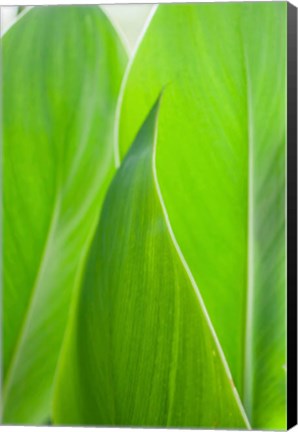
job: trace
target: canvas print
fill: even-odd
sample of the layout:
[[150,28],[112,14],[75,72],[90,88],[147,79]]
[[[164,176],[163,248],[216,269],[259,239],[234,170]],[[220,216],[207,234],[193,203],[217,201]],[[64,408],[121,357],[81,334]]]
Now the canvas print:
[[5,8],[1,42],[2,107],[3,271],[2,296],[2,424],[6,424],[284,430],[288,427],[287,410],[287,145],[288,25],[289,5],[285,2],[205,3],[145,5],[48,6]]

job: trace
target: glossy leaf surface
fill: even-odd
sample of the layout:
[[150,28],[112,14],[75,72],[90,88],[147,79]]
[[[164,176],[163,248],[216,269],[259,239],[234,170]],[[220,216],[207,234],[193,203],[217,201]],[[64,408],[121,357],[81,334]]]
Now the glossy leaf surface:
[[257,428],[281,429],[286,427],[285,381],[285,199],[286,45],[286,3],[246,3],[167,5],[158,6],[127,73],[120,113],[119,143],[121,160],[131,144],[151,105],[164,85],[166,86],[157,139],[157,172],[163,197],[175,235],[201,293],[252,425]]
[[159,190],[155,172],[155,141],[158,104],[155,104],[129,152],[114,179],[105,200],[99,226],[90,253],[73,326],[63,356],[54,405],[54,419],[57,424],[134,425],[138,426],[229,427],[245,428],[247,424],[231,378],[197,288],[176,244]]
[[3,330],[3,419],[5,423],[41,423],[49,418],[54,373],[66,324],[72,294],[80,278],[82,263],[96,225],[103,195],[114,171],[113,136],[115,106],[126,61],[126,54],[110,22],[98,7],[36,7],[25,14],[3,37],[3,125],[4,249]]

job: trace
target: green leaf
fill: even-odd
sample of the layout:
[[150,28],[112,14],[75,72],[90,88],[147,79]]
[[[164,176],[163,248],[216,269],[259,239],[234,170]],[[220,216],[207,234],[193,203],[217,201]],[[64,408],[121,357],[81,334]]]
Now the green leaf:
[[72,336],[68,340],[68,350],[64,354],[64,370],[60,373],[54,407],[54,419],[56,423],[74,424],[129,425],[141,426],[224,427],[246,428],[247,424],[227,367],[198,290],[184,261],[172,232],[157,182],[154,157],[158,103],[156,103],[114,179],[109,190],[103,206],[100,222],[87,264],[83,285],[77,308],[77,319],[74,323]]
[[3,350],[3,422],[8,423],[27,423],[36,424],[48,420],[55,370],[67,320],[72,295],[81,277],[82,265],[94,231],[103,197],[114,171],[113,136],[115,108],[126,60],[126,54],[115,31],[99,7],[68,7],[36,7],[24,15],[3,37],[3,126],[4,204],[3,208],[4,228]]
[[201,293],[252,425],[257,428],[285,429],[286,425],[285,375],[285,212],[286,38],[286,3],[248,3],[160,5],[155,13],[130,65],[122,91],[119,139],[121,160],[131,144],[150,107],[163,86],[167,85],[160,117],[157,141],[157,169],[161,190],[175,235]]

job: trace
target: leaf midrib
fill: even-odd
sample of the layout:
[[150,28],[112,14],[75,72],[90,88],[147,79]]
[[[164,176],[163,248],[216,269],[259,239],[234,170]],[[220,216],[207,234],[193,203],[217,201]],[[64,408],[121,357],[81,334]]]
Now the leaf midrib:
[[242,29],[241,16],[239,18],[241,24],[240,39],[243,53],[244,65],[244,74],[246,94],[247,126],[247,145],[248,153],[247,176],[247,268],[246,291],[246,296],[244,324],[243,353],[242,370],[242,393],[243,403],[249,419],[252,421],[252,383],[253,379],[252,375],[252,338],[253,316],[254,277],[254,261],[253,252],[254,240],[253,236],[254,228],[254,178],[253,174],[254,170],[254,159],[253,124],[251,90],[251,83],[248,65],[247,52],[245,47]]
[[3,413],[5,410],[5,404],[8,393],[10,388],[13,376],[14,371],[16,366],[19,354],[22,343],[27,330],[27,326],[32,312],[32,308],[36,293],[38,289],[41,277],[42,277],[46,263],[50,254],[50,247],[54,237],[54,235],[59,217],[61,201],[61,197],[59,193],[56,194],[55,205],[54,205],[44,245],[43,251],[41,255],[40,262],[32,289],[30,295],[22,323],[19,331],[17,340],[14,347],[13,352],[10,363],[4,383],[3,390]]

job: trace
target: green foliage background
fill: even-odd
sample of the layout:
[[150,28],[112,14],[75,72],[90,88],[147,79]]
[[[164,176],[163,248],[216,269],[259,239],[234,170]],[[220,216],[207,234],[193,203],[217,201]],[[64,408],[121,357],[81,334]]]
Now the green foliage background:
[[24,13],[2,38],[3,136],[3,370],[2,405],[3,423],[45,424],[104,425],[180,427],[285,429],[286,425],[285,230],[286,72],[286,2],[161,5],[152,9],[135,50],[125,48],[122,33],[115,29],[106,11],[96,6],[36,7]]

